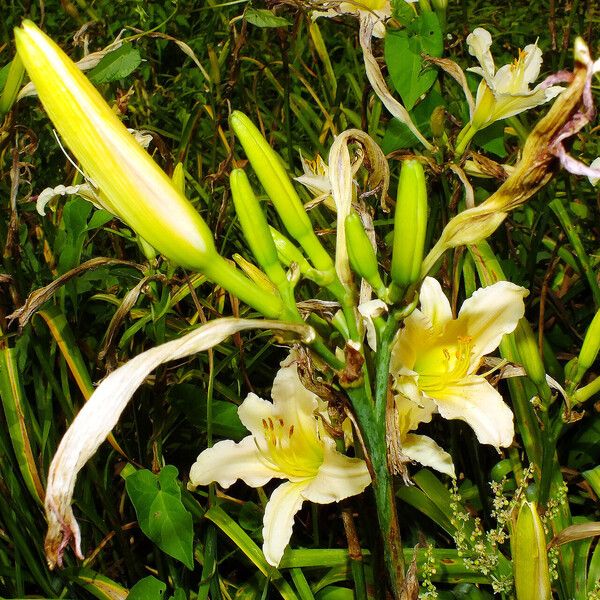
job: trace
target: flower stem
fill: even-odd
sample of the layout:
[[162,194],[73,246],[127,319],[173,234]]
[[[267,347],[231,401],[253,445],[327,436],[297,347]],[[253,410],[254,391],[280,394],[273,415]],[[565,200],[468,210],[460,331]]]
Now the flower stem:
[[457,158],[462,156],[468,144],[474,136],[478,131],[478,129],[474,127],[470,121],[460,132],[457,137],[455,150],[455,154]]

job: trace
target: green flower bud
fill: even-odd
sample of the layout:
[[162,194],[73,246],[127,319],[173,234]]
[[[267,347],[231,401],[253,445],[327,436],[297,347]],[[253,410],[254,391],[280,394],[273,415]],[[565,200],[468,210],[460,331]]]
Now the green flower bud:
[[393,249],[391,269],[391,276],[394,283],[401,288],[405,288],[418,281],[421,269],[427,225],[427,191],[423,167],[417,160],[410,160],[403,163],[399,182],[395,212]]
[[551,588],[546,546],[546,538],[541,520],[537,511],[537,507],[535,502],[524,501],[519,510],[511,540],[516,596],[517,600],[551,600]]
[[600,309],[594,317],[586,332],[583,344],[578,358],[576,374],[573,379],[573,383],[577,385],[596,360],[600,347]]
[[234,205],[246,240],[256,260],[272,282],[278,287],[288,285],[286,275],[279,262],[276,248],[264,214],[244,171],[240,169],[234,169],[230,175],[230,184]]
[[546,407],[551,400],[551,391],[547,382],[545,368],[538,347],[537,341],[529,324],[525,319],[521,319],[518,324],[513,334],[520,361],[526,372],[529,379],[533,382],[537,389],[539,395],[543,402]]
[[234,111],[230,117],[230,124],[243,147],[246,154],[259,180],[270,198],[285,226],[291,235],[304,249],[316,268],[323,271],[334,270],[333,260],[321,245],[314,231],[310,220],[288,174],[283,166],[281,158],[269,145],[260,132],[247,116],[239,111]]
[[32,22],[25,20],[21,28],[15,28],[15,39],[18,53],[38,93],[39,98],[59,134],[101,194],[105,208],[117,216],[163,254],[181,266],[201,271],[217,254],[210,229],[186,198],[176,190],[171,181],[128,131],[91,83],[61,49]]
[[40,100],[53,124],[95,187],[104,207],[130,226],[143,239],[180,266],[201,271],[208,277],[266,316],[275,318],[287,316],[280,297],[266,294],[217,253],[209,227],[191,204],[128,131],[92,84],[62,50],[31,21],[24,20],[21,28],[15,28],[15,40],[19,56],[37,91]]
[[345,224],[346,241],[349,260],[352,267],[355,272],[369,283],[379,297],[385,297],[386,293],[386,289],[379,273],[377,259],[370,241],[367,236],[360,218],[356,212],[352,212],[346,217]]

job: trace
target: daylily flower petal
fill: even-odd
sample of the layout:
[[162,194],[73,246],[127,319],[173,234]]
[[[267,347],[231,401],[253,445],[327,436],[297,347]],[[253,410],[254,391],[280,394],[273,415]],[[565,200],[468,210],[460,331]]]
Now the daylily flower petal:
[[492,81],[495,70],[495,64],[490,50],[492,43],[492,38],[490,33],[486,30],[482,28],[476,28],[466,39],[468,46],[469,53],[477,59],[481,66],[469,68],[468,70],[479,74],[487,80],[489,79],[488,84]]
[[590,182],[592,186],[596,186],[600,181],[600,157],[598,157],[590,164],[590,168],[594,169],[598,172],[598,176],[589,176],[588,179]]
[[480,443],[492,445],[497,448],[510,446],[514,437],[513,414],[500,395],[482,376],[471,375],[453,384],[449,383],[441,390],[437,391],[432,399],[436,404],[442,417],[449,419],[457,419],[465,421],[472,427]]
[[[469,138],[477,131],[500,119],[504,119],[549,101],[564,90],[559,86],[548,87],[541,83],[531,91],[529,87],[539,75],[542,62],[542,52],[537,43],[527,45],[524,50],[519,50],[519,57],[513,62],[503,66],[496,71],[493,58],[490,51],[492,40],[490,33],[482,28],[476,28],[467,38],[469,53],[477,58],[480,66],[467,69],[484,77],[478,88],[475,108],[472,112]],[[462,139],[462,146],[464,146],[466,137]]]
[[372,481],[365,463],[362,459],[348,457],[336,451],[335,444],[332,439],[327,439],[326,442],[323,462],[315,478],[310,481],[303,493],[304,498],[312,502],[325,504],[339,501],[354,495],[360,494]]
[[295,514],[299,511],[304,500],[302,493],[307,484],[306,480],[299,482],[286,482],[281,485],[272,493],[265,510],[263,525],[263,537],[264,541],[263,552],[268,563],[273,566],[277,567],[290,540],[293,528]]
[[449,302],[442,290],[439,282],[435,279],[431,277],[427,277],[423,282],[419,294],[419,299],[422,313],[429,318],[434,332],[437,333],[441,332],[448,322],[452,320],[452,310]]
[[375,299],[362,303],[358,306],[358,310],[362,318],[363,323],[365,327],[367,342],[369,346],[373,351],[377,351],[377,334],[373,320],[375,318],[386,314],[388,310],[387,305],[381,300]]
[[265,485],[270,479],[286,477],[269,463],[261,460],[260,454],[253,436],[248,436],[238,443],[228,440],[221,441],[201,453],[190,469],[190,483],[192,488],[201,485],[207,485],[214,481],[224,488],[229,487],[239,479],[251,487],[259,487]]
[[[411,375],[415,373],[412,370],[418,354],[423,348],[423,344],[427,344],[433,332],[433,328],[430,318],[418,309],[415,309],[411,315],[405,321],[404,328],[398,331],[396,335],[396,341],[393,345],[391,359],[391,371],[404,375]],[[428,331],[428,335],[423,334]]]
[[221,442],[202,452],[193,466],[190,475],[191,487],[216,481],[226,488],[239,478],[254,487],[263,485],[271,478],[290,479],[275,490],[265,509],[263,535],[265,556],[270,565],[277,566],[291,535],[295,513],[299,510],[304,499],[322,504],[337,501],[362,492],[371,480],[364,460],[345,456],[336,450],[335,442],[323,424],[327,417],[320,413],[327,407],[320,398],[304,387],[299,377],[296,354],[292,352],[277,373],[272,389],[273,402],[264,401],[254,394],[249,394],[238,410],[239,417],[252,434],[236,444],[229,440]]
[[[423,284],[425,305],[406,318],[404,328],[399,331],[393,343],[390,371],[394,379],[394,388],[400,441],[421,422],[431,417],[433,411],[427,403],[427,399],[433,401],[443,418],[462,419],[472,426],[480,442],[492,444],[496,447],[510,445],[514,433],[511,412],[498,393],[484,378],[475,374],[480,365],[481,357],[497,348],[502,336],[513,331],[524,312],[523,298],[528,294],[527,290],[508,282],[500,282],[475,292],[464,304],[456,320],[448,319],[449,304],[440,286],[427,277]],[[419,414],[417,407],[430,413]]]
[[473,341],[473,361],[478,363],[478,359],[496,349],[504,335],[515,330],[518,321],[524,316],[524,304],[522,299],[528,295],[528,291],[524,288],[506,281],[500,281],[490,286],[476,290],[471,297],[464,302],[458,316],[456,328],[471,337]]
[[409,433],[402,439],[402,451],[408,458],[425,466],[430,467],[455,479],[455,471],[451,456],[445,451],[432,439],[427,436]]

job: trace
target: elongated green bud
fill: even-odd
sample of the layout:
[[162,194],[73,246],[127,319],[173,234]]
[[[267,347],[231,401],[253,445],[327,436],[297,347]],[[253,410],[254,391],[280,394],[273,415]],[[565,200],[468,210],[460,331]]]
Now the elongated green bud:
[[577,386],[585,374],[591,367],[597,358],[600,347],[600,309],[594,317],[586,332],[583,344],[576,364],[577,369],[572,382]]
[[546,545],[546,539],[543,526],[534,502],[524,501],[519,510],[511,540],[516,596],[517,600],[551,600],[551,588]]
[[546,407],[550,402],[552,394],[546,379],[546,374],[544,365],[541,357],[536,339],[529,323],[524,318],[519,321],[514,332],[514,340],[517,348],[519,359],[529,378],[535,385],[539,395]]
[[172,175],[171,180],[175,188],[183,195],[185,195],[185,173],[183,163],[178,162],[175,167]]
[[419,278],[422,263],[427,223],[427,192],[424,171],[422,165],[416,159],[403,162],[399,183],[395,213],[393,251],[391,269],[391,275],[393,282],[401,288],[405,288],[416,282]]
[[346,241],[349,260],[352,267],[355,272],[369,283],[379,297],[384,297],[386,294],[386,289],[379,273],[376,255],[364,229],[362,222],[359,216],[355,211],[346,216],[345,225]]
[[17,54],[12,60],[4,87],[0,96],[0,119],[9,112],[15,102],[24,76],[25,70],[20,56]]
[[322,246],[314,232],[311,222],[278,154],[273,150],[257,128],[246,115],[239,111],[234,111],[230,117],[230,124],[241,144],[258,178],[271,200],[290,235],[301,245],[316,268],[323,271],[327,271],[334,268],[332,259]]
[[286,275],[279,261],[277,251],[266,218],[244,171],[240,169],[234,169],[230,175],[230,185],[235,208],[246,240],[256,260],[272,282],[278,287],[288,284]]
[[299,249],[286,237],[273,227],[269,226],[269,230],[275,245],[279,260],[288,267],[292,265],[292,263],[296,263],[301,273],[305,274],[313,269],[310,264]]

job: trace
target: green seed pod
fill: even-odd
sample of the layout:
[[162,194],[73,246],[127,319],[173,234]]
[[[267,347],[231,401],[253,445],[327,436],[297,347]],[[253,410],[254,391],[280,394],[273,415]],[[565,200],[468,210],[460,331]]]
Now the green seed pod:
[[266,218],[244,171],[240,169],[234,169],[230,175],[230,185],[235,208],[246,240],[257,262],[274,284],[278,287],[288,285],[286,275],[279,262],[277,252]]
[[346,241],[349,260],[352,267],[355,272],[369,283],[379,297],[384,297],[387,292],[379,273],[376,255],[364,229],[362,222],[359,216],[355,211],[346,216],[345,225]]
[[327,252],[323,248],[314,232],[311,222],[278,154],[273,150],[257,128],[246,115],[239,111],[234,111],[230,117],[230,124],[241,144],[259,180],[270,198],[285,226],[291,235],[304,249],[316,268],[325,271],[334,269],[333,261]]
[[393,251],[391,269],[391,276],[394,283],[401,288],[406,288],[418,280],[421,268],[427,225],[427,192],[423,167],[416,159],[403,162],[399,183],[395,213]]
[[511,540],[516,596],[517,600],[551,600],[551,589],[546,544],[546,538],[541,520],[537,511],[537,507],[535,502],[524,501],[519,510]]

